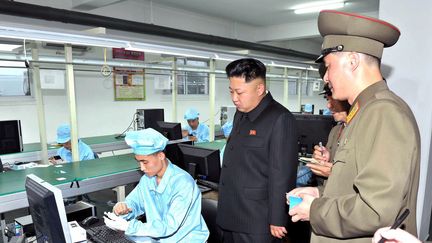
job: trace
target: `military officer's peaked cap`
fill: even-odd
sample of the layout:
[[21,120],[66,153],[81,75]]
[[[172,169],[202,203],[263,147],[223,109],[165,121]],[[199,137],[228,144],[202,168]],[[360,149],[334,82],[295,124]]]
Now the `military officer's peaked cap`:
[[399,38],[400,32],[398,28],[387,22],[378,19],[351,13],[329,10],[324,10],[320,12],[318,19],[318,26],[320,34],[324,37],[320,56],[315,62],[322,62],[324,57],[329,53],[342,51],[350,52],[350,51],[368,54],[381,59],[384,46],[385,47],[389,47],[395,44]]

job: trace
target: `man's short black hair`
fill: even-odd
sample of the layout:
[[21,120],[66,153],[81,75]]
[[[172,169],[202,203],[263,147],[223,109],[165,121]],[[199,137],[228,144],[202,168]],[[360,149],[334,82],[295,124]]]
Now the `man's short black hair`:
[[245,78],[245,82],[249,82],[253,80],[258,78],[262,78],[265,83],[266,73],[266,68],[264,64],[260,61],[252,58],[245,58],[243,59],[239,59],[232,62],[227,65],[226,69],[226,73],[228,78],[233,77],[240,77]]

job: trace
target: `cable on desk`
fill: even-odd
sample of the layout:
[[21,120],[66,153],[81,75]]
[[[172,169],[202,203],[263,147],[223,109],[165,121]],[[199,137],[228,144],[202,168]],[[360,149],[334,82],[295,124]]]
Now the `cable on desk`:
[[114,137],[117,139],[122,138],[124,137],[126,132],[130,130],[137,117],[138,112],[137,114],[136,111],[133,115],[132,120],[128,127],[120,134]]

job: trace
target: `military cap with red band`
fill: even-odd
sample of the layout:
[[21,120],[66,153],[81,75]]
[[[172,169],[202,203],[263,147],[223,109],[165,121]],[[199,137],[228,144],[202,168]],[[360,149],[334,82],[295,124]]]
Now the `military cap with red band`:
[[318,19],[318,26],[320,34],[324,37],[324,39],[321,50],[321,55],[315,62],[322,62],[324,57],[331,52],[350,52],[350,51],[368,54],[381,59],[383,50],[383,48],[392,46],[396,43],[400,36],[400,32],[398,28],[391,24],[382,20],[350,13],[331,10],[324,10],[320,12]]

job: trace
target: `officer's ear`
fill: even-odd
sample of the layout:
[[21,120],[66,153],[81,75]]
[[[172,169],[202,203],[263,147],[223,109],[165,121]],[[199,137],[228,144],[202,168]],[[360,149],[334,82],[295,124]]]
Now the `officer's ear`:
[[353,73],[358,67],[360,63],[360,54],[356,52],[350,52],[348,55],[348,64],[350,68],[350,69]]

